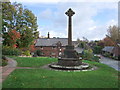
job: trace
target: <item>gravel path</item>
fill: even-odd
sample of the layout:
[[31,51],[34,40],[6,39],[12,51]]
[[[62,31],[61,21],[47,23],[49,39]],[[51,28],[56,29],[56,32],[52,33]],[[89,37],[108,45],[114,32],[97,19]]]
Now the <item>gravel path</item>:
[[1,75],[2,73],[1,77],[2,75],[2,79],[0,79],[0,83],[4,81],[11,72],[14,71],[17,65],[17,62],[14,60],[10,58],[6,58],[8,57],[5,58],[8,60],[8,65],[7,66],[1,67],[2,71]]
[[[109,66],[119,71],[120,71],[120,61],[117,61],[113,59],[102,56],[101,55],[101,59],[100,62]],[[119,65],[118,66],[118,64],[119,64]]]

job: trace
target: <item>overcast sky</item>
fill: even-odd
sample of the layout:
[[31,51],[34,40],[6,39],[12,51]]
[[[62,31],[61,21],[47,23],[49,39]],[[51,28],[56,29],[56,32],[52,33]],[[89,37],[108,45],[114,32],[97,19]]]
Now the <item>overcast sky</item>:
[[65,13],[70,7],[75,13],[75,15],[73,15],[72,20],[73,40],[75,40],[78,38],[82,39],[82,37],[85,37],[90,40],[100,40],[104,38],[107,32],[108,27],[111,25],[117,25],[118,19],[118,0],[109,0],[98,2],[100,0],[92,0],[92,2],[86,2],[82,0],[77,0],[74,2],[75,0],[70,2],[70,0],[64,0],[64,2],[59,0],[9,0],[12,2],[16,1],[21,3],[27,8],[33,12],[37,18],[37,22],[39,26],[38,29],[40,33],[40,36],[47,36],[47,33],[50,32],[50,37],[56,37],[67,38],[68,27],[68,18],[65,14]]

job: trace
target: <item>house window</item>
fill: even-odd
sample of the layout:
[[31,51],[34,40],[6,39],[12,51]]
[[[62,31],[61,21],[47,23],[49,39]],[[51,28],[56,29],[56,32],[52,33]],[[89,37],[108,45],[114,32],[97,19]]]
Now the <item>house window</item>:
[[42,46],[39,48],[43,50],[43,47]]
[[55,49],[57,47],[53,46],[52,49]]

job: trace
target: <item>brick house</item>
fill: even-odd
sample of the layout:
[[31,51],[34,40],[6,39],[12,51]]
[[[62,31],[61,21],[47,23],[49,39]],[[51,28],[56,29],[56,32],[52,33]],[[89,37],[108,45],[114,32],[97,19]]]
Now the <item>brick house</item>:
[[67,45],[68,40],[66,39],[68,38],[40,38],[38,39],[37,40],[35,46],[35,50],[41,50],[42,52],[42,56],[53,57],[57,57],[62,53],[63,53],[64,50],[66,45]]
[[[49,36],[49,32],[48,34],[48,38],[38,38],[36,41],[35,46],[35,50],[41,50],[42,52],[42,56],[49,57],[59,57],[64,51],[67,44],[68,46],[68,38],[57,38],[53,37],[55,38],[50,38]],[[73,41],[73,44],[76,48],[78,44],[77,41]]]

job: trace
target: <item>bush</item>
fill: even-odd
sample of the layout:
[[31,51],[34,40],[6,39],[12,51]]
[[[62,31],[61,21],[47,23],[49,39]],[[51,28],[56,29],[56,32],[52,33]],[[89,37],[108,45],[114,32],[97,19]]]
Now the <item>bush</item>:
[[7,47],[9,46],[4,46],[2,49],[2,54],[5,55],[15,55],[16,56],[21,55],[21,50],[15,48]]
[[88,60],[92,60],[93,56],[93,52],[92,49],[88,49],[90,50],[84,50],[83,54],[83,58]]
[[42,54],[41,50],[36,50],[34,54],[36,56],[41,56]]
[[117,56],[114,56],[113,59],[118,60],[120,60]]
[[106,57],[110,57],[110,54],[109,53],[105,53],[104,56]]
[[26,51],[22,53],[25,54],[23,55],[30,56],[31,55],[29,50]]
[[6,66],[8,61],[5,56],[2,56],[2,66]]
[[99,62],[99,58],[100,59],[98,56],[94,56],[92,59],[93,61],[98,62]]
[[93,50],[93,53],[98,54],[100,54],[102,51],[102,47],[100,46],[95,46]]

